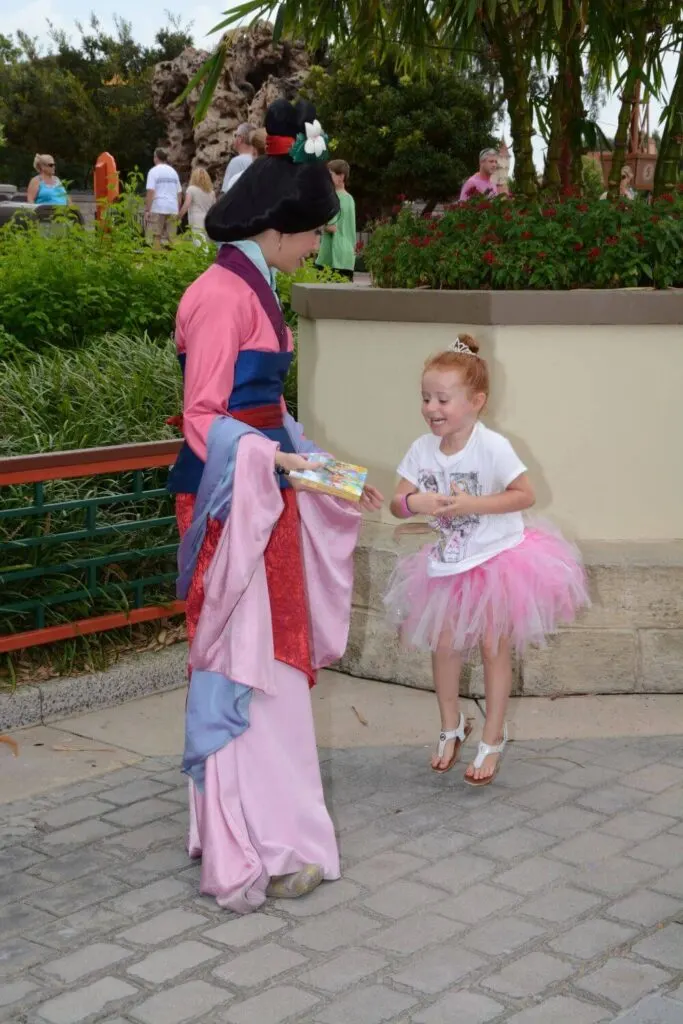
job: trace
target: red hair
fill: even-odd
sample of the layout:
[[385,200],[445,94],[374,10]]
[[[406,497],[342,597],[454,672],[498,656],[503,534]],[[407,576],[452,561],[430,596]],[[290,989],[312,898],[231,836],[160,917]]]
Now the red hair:
[[458,341],[463,345],[468,347],[470,353],[448,349],[428,358],[424,365],[423,374],[430,370],[452,371],[457,370],[461,372],[463,384],[468,388],[471,394],[483,393],[488,399],[490,389],[489,374],[487,362],[479,354],[479,345],[472,336],[465,334],[459,334]]

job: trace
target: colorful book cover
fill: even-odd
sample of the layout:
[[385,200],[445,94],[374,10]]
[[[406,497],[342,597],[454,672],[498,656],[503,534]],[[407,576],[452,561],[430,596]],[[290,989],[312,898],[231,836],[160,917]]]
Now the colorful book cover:
[[319,468],[312,470],[292,471],[289,477],[299,480],[308,489],[324,493],[353,502],[359,502],[364,488],[367,476],[367,468],[339,461],[323,456],[314,456],[310,457],[323,463]]

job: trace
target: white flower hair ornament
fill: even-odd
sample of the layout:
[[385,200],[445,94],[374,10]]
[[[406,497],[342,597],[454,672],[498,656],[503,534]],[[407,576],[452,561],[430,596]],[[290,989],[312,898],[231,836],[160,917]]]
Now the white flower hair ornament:
[[305,132],[298,135],[290,150],[290,156],[294,163],[315,162],[327,159],[328,147],[328,138],[317,119],[312,122],[305,122]]

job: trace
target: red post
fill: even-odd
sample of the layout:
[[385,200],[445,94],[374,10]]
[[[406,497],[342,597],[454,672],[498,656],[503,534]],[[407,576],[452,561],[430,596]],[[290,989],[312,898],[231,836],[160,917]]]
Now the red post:
[[117,199],[120,193],[119,175],[114,157],[107,152],[102,152],[97,159],[94,171],[94,188],[96,204],[96,219],[101,220],[105,209]]

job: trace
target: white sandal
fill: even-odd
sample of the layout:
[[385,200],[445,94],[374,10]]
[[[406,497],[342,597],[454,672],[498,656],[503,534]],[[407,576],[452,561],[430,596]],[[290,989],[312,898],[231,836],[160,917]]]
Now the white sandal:
[[473,725],[473,719],[466,719],[461,711],[458,727],[454,730],[444,731],[440,733],[437,755],[440,761],[443,758],[446,746],[449,741],[455,740],[453,754],[445,767],[436,767],[432,764],[432,771],[439,774],[444,774],[451,770],[452,768],[459,759],[462,746],[472,731]]
[[464,778],[465,783],[472,786],[479,787],[490,785],[496,777],[500,768],[504,753],[508,740],[508,734],[507,723],[504,723],[503,732],[503,738],[501,743],[496,745],[490,745],[480,740],[478,747],[477,754],[472,764],[473,769],[481,769],[487,756],[494,755],[498,755],[498,757],[491,775],[483,778],[476,779],[466,774]]

